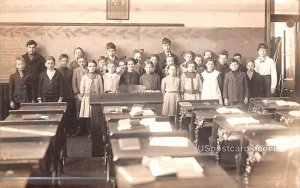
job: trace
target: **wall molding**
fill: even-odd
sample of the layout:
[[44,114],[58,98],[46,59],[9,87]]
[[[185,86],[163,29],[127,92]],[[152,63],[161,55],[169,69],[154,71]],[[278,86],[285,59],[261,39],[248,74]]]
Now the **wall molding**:
[[182,23],[65,23],[53,22],[49,23],[45,22],[0,22],[0,26],[123,26],[142,27],[184,27],[186,26]]

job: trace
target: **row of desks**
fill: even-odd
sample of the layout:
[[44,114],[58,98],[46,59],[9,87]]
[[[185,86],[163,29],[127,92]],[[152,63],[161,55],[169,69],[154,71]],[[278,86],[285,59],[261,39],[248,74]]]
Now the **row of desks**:
[[64,118],[63,117],[66,110],[66,103],[37,103],[33,104],[29,103],[24,103],[19,110],[12,110],[9,115],[5,120],[0,122],[0,146],[1,150],[0,155],[0,167],[1,181],[0,185],[3,187],[42,187],[51,187],[57,184],[56,179],[62,167],[62,162],[65,152]]
[[[163,122],[168,121],[168,117],[160,116],[161,107],[156,108],[146,103],[150,98],[146,96],[147,100],[140,97],[140,102],[136,101],[134,104],[144,104],[145,109],[146,108],[154,109],[155,115],[149,116],[130,116],[128,112],[126,111],[120,114],[114,113],[104,113],[103,120],[103,126],[105,149],[106,168],[107,180],[116,181],[118,187],[200,187],[219,187],[222,185],[226,187],[237,187],[236,183],[217,163],[214,157],[211,153],[205,153],[199,152],[197,148],[189,138],[188,130],[179,130],[173,127],[171,132],[151,132],[149,128],[144,126],[137,122],[142,119],[147,118],[156,118],[156,121]],[[195,157],[198,162],[204,170],[203,176],[196,178],[191,178],[165,177],[149,183],[143,184],[133,185],[129,183],[122,173],[121,174],[119,168],[127,168],[130,173],[137,175],[143,173],[143,167],[141,163],[144,156],[151,157],[169,156],[174,157]],[[176,137],[185,138],[188,142],[187,147],[154,146],[150,146],[149,143],[152,138],[156,138],[158,137]],[[123,150],[120,146],[120,140],[126,138],[137,138],[140,145],[140,149],[134,150]],[[118,126],[119,119],[130,118],[136,125],[130,129],[126,130],[119,130]],[[105,106],[118,106],[117,109],[122,104],[130,109],[133,104],[128,105],[128,100],[122,98],[126,103],[120,101],[114,104],[101,103],[102,112],[105,112]],[[136,165],[140,165],[141,168],[129,170]],[[157,101],[156,105],[160,105],[162,104],[162,100],[159,104]],[[158,101],[158,95],[156,99]]]
[[[237,168],[242,177],[244,177],[240,183],[250,185],[254,187],[260,187],[264,182],[274,186],[276,185],[285,186],[287,182],[299,185],[300,183],[296,183],[295,176],[297,176],[297,167],[299,170],[299,159],[291,163],[287,162],[286,157],[290,155],[291,149],[284,152],[280,151],[262,152],[235,150],[237,151],[228,151],[228,149],[236,149],[254,148],[258,146],[261,148],[267,148],[266,140],[269,138],[282,136],[285,137],[300,136],[299,126],[300,118],[290,115],[290,111],[299,111],[300,107],[293,104],[289,106],[280,101],[288,101],[288,98],[278,98],[262,99],[251,99],[249,112],[239,113],[230,112],[222,114],[216,110],[222,107],[214,102],[218,101],[180,101],[178,104],[178,113],[177,124],[179,128],[190,130],[191,137],[201,150],[210,150],[215,154],[219,164],[224,168],[233,167]],[[229,120],[231,117],[232,121],[242,118],[247,118],[251,117],[259,120],[259,123],[240,122],[234,126]],[[259,160],[255,158],[271,156],[278,156],[278,154],[285,157],[279,158],[273,157],[274,161],[268,162],[272,165],[266,165],[266,163],[257,163]],[[289,181],[273,177],[279,177],[285,175],[288,170],[290,172],[289,177]],[[287,169],[289,165],[291,167],[286,171],[277,170],[273,166],[280,167],[277,165],[285,165],[289,164],[278,169]],[[299,155],[299,147],[292,150],[293,155]],[[227,107],[229,109],[236,107]],[[255,170],[252,169],[256,166]]]

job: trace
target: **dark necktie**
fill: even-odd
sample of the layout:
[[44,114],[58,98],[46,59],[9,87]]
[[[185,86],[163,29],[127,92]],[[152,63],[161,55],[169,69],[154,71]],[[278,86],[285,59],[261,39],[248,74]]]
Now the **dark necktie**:
[[191,86],[192,94],[194,94],[194,90],[196,90],[194,88],[193,77],[189,78],[191,79]]

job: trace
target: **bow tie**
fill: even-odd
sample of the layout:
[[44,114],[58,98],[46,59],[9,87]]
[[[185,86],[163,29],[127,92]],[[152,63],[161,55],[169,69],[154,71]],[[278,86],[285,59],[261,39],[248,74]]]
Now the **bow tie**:
[[197,74],[198,73],[192,72],[185,72],[186,77],[189,78],[195,78]]
[[260,63],[261,63],[265,62],[266,58],[262,60],[260,58]]

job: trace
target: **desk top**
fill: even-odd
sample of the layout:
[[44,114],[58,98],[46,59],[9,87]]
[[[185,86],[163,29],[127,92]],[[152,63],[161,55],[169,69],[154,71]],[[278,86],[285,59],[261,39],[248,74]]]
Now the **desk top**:
[[34,137],[51,136],[55,136],[57,131],[58,125],[59,124],[51,124],[37,125],[29,124],[27,125],[12,125],[0,126],[0,140],[3,139],[7,139],[12,138],[16,140],[17,139],[22,139],[28,137]]
[[198,110],[193,112],[195,113],[193,114],[194,116],[203,118],[203,120],[213,120],[213,118],[217,115],[222,115],[220,114],[215,110],[204,110],[198,111]]
[[11,140],[1,141],[0,144],[1,151],[0,154],[0,163],[17,163],[15,162],[22,163],[38,163],[39,160],[43,159],[49,146],[50,142],[50,137],[37,137],[33,138],[23,138],[22,141],[15,140],[15,141]]
[[154,92],[156,93],[111,93],[97,94],[93,94],[91,95],[90,104],[93,105],[101,104],[104,105],[116,105],[133,104],[137,104],[156,103],[163,103],[163,94],[159,92]]
[[67,102],[44,102],[42,103],[21,103],[21,107],[29,106],[32,107],[41,107],[46,106],[50,107],[61,106],[67,106]]
[[288,117],[286,118],[291,118],[295,120],[300,120],[300,117],[290,115],[289,112],[291,111],[295,111],[295,110],[299,111],[300,109],[300,108],[296,109],[279,109],[276,111],[276,115],[277,114],[281,116]]
[[121,131],[117,129],[118,125],[118,120],[112,120],[114,121],[109,121],[108,124],[110,132],[110,138],[119,138],[138,137],[142,137],[161,136],[180,136],[187,137],[188,135],[188,131],[184,130],[179,131],[172,127],[172,131],[170,132],[150,132],[150,130],[148,126],[140,125],[134,125],[134,127],[130,129],[126,130],[121,130]]
[[197,188],[198,187],[208,187],[212,188],[225,187],[235,188],[238,186],[231,177],[216,163],[214,158],[210,156],[202,156],[196,158],[199,163],[204,170],[204,176],[199,178],[184,178],[170,177],[162,178],[153,182],[137,185],[130,185],[122,176],[116,169],[118,168],[118,165],[115,166],[118,187],[123,188],[127,187],[142,188],[161,188],[172,187],[176,188],[191,187]]
[[132,116],[128,113],[130,112],[125,111],[127,112],[119,113],[115,113],[117,114],[112,113],[108,113],[104,114],[105,118],[107,121],[110,120],[126,119],[130,118],[131,119],[136,119],[151,118],[156,118],[157,116],[155,112],[154,111],[155,115],[144,115],[146,116],[142,115]]
[[51,114],[55,113],[60,114],[64,114],[66,111],[67,106],[23,106],[18,110],[10,110],[9,114],[24,113],[22,114],[29,113],[35,113],[44,114],[46,113]]
[[275,110],[277,108],[281,108],[292,107],[293,109],[293,106],[285,105],[282,104],[282,105],[277,104],[277,100],[278,102],[283,101],[287,101],[290,99],[287,97],[274,97],[270,98],[255,98],[249,102],[254,106],[258,106],[263,110]]
[[21,124],[25,122],[45,122],[54,124],[56,123],[60,123],[62,119],[63,115],[61,114],[42,114],[45,116],[49,116],[49,119],[43,120],[23,120],[22,117],[24,114],[10,114],[5,120],[0,123],[2,123],[4,124],[12,122]]
[[27,186],[29,178],[30,178],[31,170],[31,169],[30,165],[23,164],[19,164],[7,165],[0,164],[0,187],[7,188],[24,188]]
[[232,132],[238,133],[242,133],[243,131],[252,130],[257,130],[264,129],[262,130],[271,129],[286,129],[287,127],[280,124],[276,121],[272,119],[267,118],[265,119],[258,119],[260,122],[261,123],[257,124],[247,123],[247,122],[234,125],[230,124],[226,119],[232,117],[252,117],[256,119],[257,119],[255,116],[254,117],[249,114],[232,114],[230,115],[226,115],[218,116],[214,119],[214,123],[218,125],[222,128],[229,132],[234,133]]
[[300,129],[298,128],[290,128],[286,129],[276,129],[262,130],[258,130],[252,131],[254,130],[249,130],[244,133],[244,136],[249,142],[257,145],[266,146],[266,140],[270,138],[274,138],[282,136],[293,136],[300,135]]
[[195,145],[188,139],[188,147],[177,147],[155,146],[149,146],[149,138],[139,138],[141,148],[140,150],[136,150],[126,151],[122,150],[119,145],[119,139],[111,139],[111,144],[113,155],[113,160],[116,162],[120,160],[141,159],[145,156],[154,157],[166,155],[166,156],[179,157],[195,156],[204,155],[208,155],[210,154],[199,153]]
[[216,109],[224,105],[220,105],[218,100],[181,100],[183,101],[178,101],[178,106],[183,109],[187,110],[191,110],[195,108],[198,109]]

